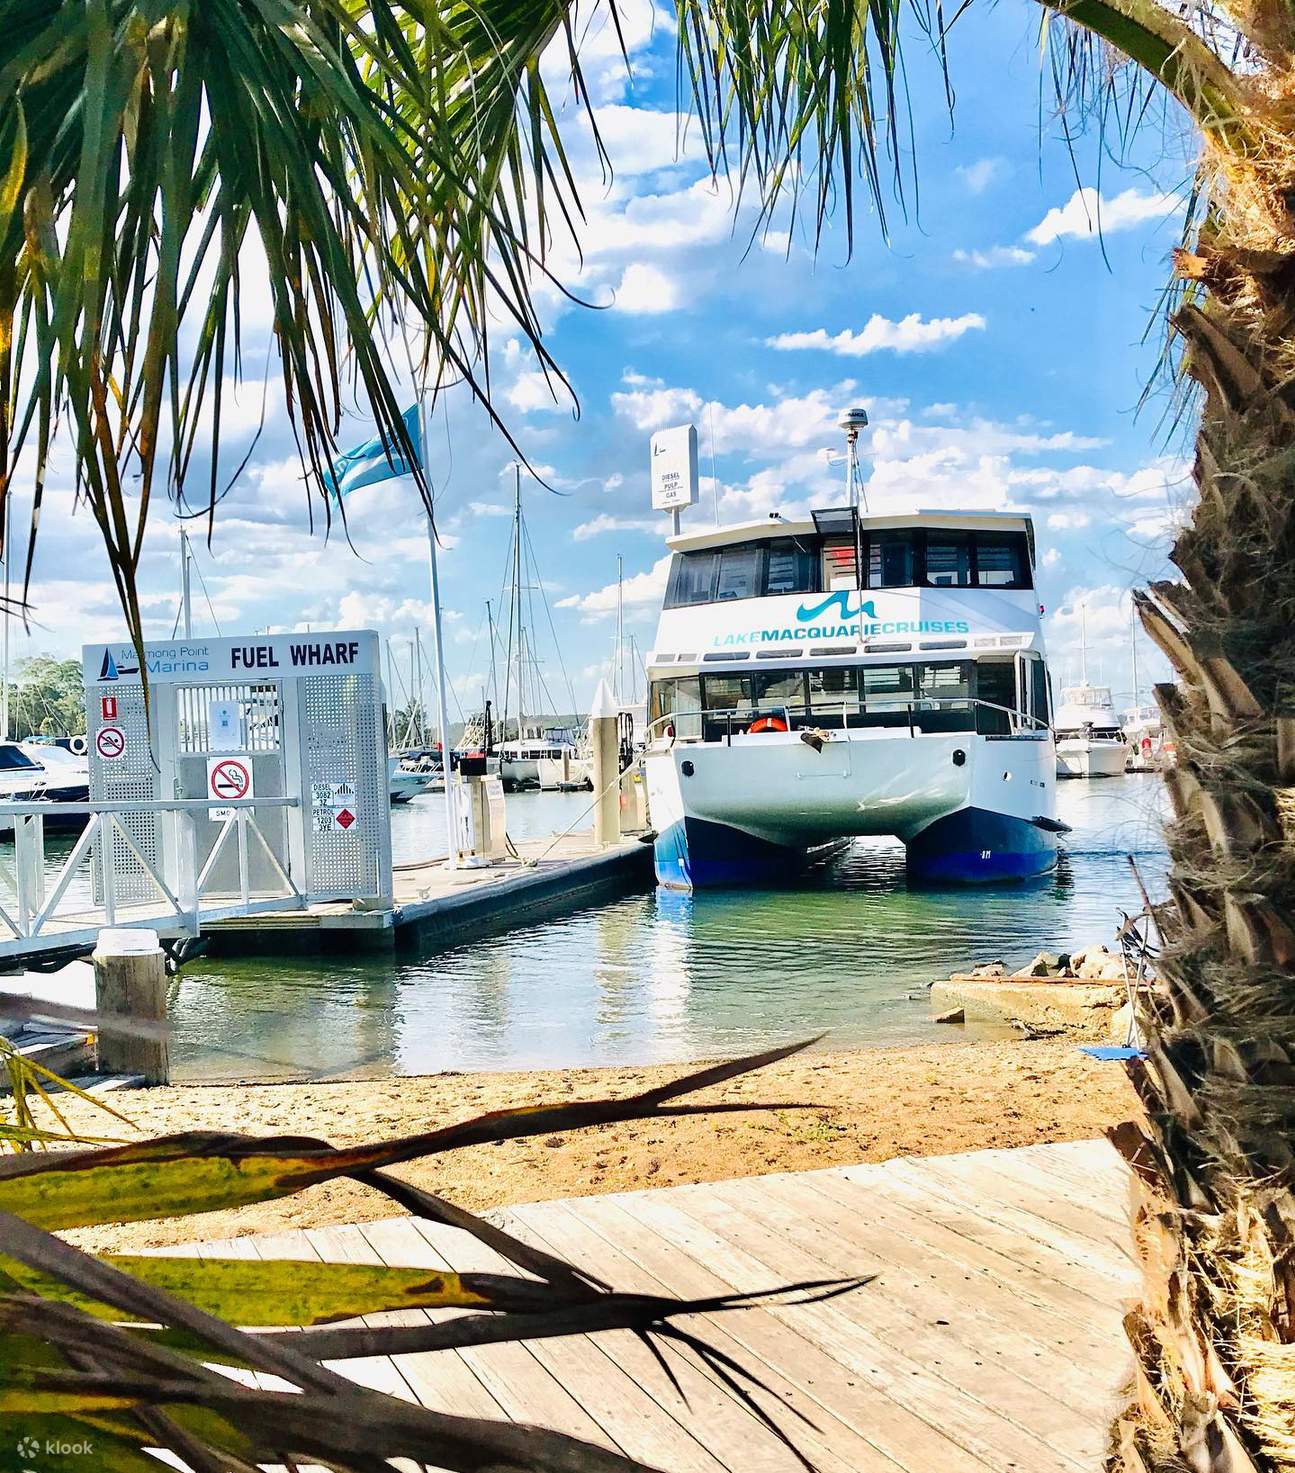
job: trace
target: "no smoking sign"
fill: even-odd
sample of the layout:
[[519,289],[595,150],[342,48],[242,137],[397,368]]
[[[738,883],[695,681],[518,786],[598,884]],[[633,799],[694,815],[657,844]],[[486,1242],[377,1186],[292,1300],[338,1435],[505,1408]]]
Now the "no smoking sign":
[[[251,763],[247,758],[226,756],[209,756],[207,764],[208,788],[208,798],[225,802],[254,798],[254,783]],[[209,808],[209,817],[216,821],[225,821],[237,810],[228,807]]]

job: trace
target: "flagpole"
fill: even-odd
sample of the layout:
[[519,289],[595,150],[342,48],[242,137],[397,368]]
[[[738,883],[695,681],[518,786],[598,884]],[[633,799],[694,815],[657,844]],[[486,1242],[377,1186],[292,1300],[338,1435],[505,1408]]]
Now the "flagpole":
[[436,677],[447,845],[447,867],[452,870],[458,867],[456,802],[452,781],[452,764],[448,731],[448,700],[435,531],[430,480],[427,476],[427,447],[430,441],[429,413],[425,374],[421,380],[415,367],[404,314],[400,312],[397,316],[411,379],[411,388],[418,396],[420,444],[418,454],[428,498],[426,521],[429,555],[429,576],[433,618],[434,653]]

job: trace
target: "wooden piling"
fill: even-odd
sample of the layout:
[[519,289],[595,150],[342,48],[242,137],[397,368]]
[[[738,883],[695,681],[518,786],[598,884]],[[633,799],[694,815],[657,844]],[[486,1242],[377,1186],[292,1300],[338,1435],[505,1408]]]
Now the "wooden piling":
[[594,840],[601,845],[615,844],[621,838],[620,815],[618,716],[616,703],[605,681],[600,681],[590,714],[590,738],[592,750],[592,784],[595,795],[594,822]]
[[[93,958],[97,1012],[110,1018],[127,1018],[148,1023],[165,1022],[168,990],[164,956],[155,931],[107,929],[101,931]],[[125,1030],[100,1029],[98,1043],[98,1068],[101,1073],[142,1075],[147,1084],[164,1084],[170,1081],[169,1052],[166,1036],[145,1036]]]

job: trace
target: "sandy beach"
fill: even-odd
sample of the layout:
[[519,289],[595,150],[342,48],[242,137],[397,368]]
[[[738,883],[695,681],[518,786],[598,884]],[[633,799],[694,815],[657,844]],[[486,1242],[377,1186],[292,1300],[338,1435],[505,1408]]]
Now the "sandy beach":
[[[563,1135],[466,1148],[399,1168],[397,1173],[475,1211],[518,1202],[824,1167],[854,1162],[1091,1137],[1134,1112],[1134,1096],[1119,1065],[1093,1062],[1072,1043],[1012,1041],[840,1052],[809,1052],[695,1098],[704,1100],[795,1101],[805,1106],[598,1127]],[[143,1134],[156,1135],[198,1128],[253,1134],[301,1133],[343,1144],[413,1133],[510,1105],[628,1094],[675,1076],[687,1065],[411,1077],[311,1084],[176,1086],[114,1095],[111,1100]],[[170,1222],[149,1222],[82,1230],[75,1240],[109,1251],[376,1219],[399,1211],[386,1199],[350,1181],[311,1188],[296,1197]],[[131,1133],[83,1102],[73,1101],[67,1114],[74,1127],[100,1134]]]

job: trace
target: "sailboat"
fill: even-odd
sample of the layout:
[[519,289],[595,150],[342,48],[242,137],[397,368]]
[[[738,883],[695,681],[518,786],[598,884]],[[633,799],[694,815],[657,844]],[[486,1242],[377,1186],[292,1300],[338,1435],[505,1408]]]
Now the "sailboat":
[[1081,602],[1081,679],[1079,685],[1061,690],[1062,701],[1053,718],[1056,752],[1057,777],[1066,778],[1096,778],[1122,775],[1125,769],[1126,752],[1124,736],[1114,707],[1110,687],[1089,683],[1086,632],[1086,605]]
[[[542,676],[535,651],[533,593],[539,591],[543,605],[543,589],[522,512],[520,465],[515,465],[514,517],[508,559],[510,569],[501,730],[504,739],[495,744],[504,791],[561,787],[579,772],[580,755],[573,730],[556,724],[545,725],[536,714],[546,702],[552,710],[553,701]],[[515,737],[507,738],[510,721],[515,727]],[[572,711],[576,703],[567,679]],[[557,658],[565,680],[560,651]]]

